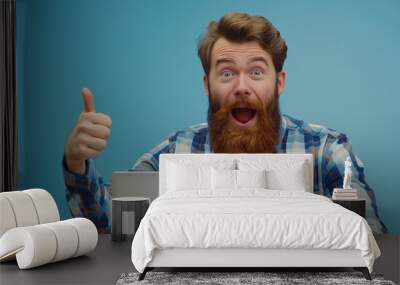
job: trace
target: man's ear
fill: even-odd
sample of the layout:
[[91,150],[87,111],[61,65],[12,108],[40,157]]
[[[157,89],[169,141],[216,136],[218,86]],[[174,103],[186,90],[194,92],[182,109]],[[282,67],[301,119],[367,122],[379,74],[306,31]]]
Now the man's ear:
[[285,71],[282,70],[281,72],[277,73],[277,81],[278,95],[280,96],[283,92],[285,88],[285,83],[286,75]]
[[203,82],[205,95],[208,96],[209,96],[210,93],[208,87],[208,81],[209,83],[208,79],[209,80],[207,75],[205,74],[203,77]]

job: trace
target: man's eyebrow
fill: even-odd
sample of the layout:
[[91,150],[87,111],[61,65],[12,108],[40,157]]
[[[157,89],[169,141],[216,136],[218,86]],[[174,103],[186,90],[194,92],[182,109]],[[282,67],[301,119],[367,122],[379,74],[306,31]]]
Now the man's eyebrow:
[[[247,62],[247,64],[252,63],[258,61],[264,62],[266,66],[269,66],[269,64],[265,58],[261,56],[251,57]],[[216,67],[218,67],[218,65],[225,63],[234,63],[236,62],[232,59],[228,58],[221,58],[216,61]]]
[[265,58],[261,56],[256,56],[258,57],[253,57],[247,61],[247,63],[251,63],[253,62],[260,61],[264,62],[266,66],[269,66],[269,64]]
[[216,67],[221,64],[226,63],[232,63],[236,62],[232,59],[226,58],[221,58],[217,60],[216,63]]

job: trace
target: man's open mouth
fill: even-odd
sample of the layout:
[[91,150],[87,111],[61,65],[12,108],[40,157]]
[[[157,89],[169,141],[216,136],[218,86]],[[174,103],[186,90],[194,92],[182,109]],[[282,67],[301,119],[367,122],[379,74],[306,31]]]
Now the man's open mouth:
[[233,118],[237,123],[238,125],[242,126],[246,126],[255,116],[257,112],[256,111],[256,110],[249,108],[233,108],[231,112]]

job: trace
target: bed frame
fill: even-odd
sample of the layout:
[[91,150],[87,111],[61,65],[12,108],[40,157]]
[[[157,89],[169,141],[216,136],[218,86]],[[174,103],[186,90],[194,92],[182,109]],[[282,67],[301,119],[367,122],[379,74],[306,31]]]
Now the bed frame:
[[157,268],[167,270],[173,268],[194,271],[211,271],[223,269],[223,271],[255,271],[269,271],[272,269],[280,269],[284,268],[286,272],[292,269],[318,269],[319,272],[325,269],[354,268],[354,270],[361,271],[367,280],[372,279],[359,250],[342,250],[308,249],[240,249],[236,248],[216,249],[171,248],[161,250],[159,249],[155,250],[152,261],[148,264],[143,273],[139,274],[139,280],[143,280],[147,272]]
[[[169,248],[167,249],[156,249],[153,258],[144,270],[139,276],[139,280],[143,280],[147,272],[156,269],[178,269],[194,271],[217,271],[221,269],[225,271],[261,271],[286,268],[288,272],[291,269],[325,269],[352,268],[355,270],[361,271],[367,280],[371,280],[370,274],[364,260],[362,259],[360,250],[340,250],[318,249],[265,249],[243,248],[211,248],[207,249],[191,248]],[[313,192],[313,158],[312,154],[160,154],[159,191],[160,196],[166,191],[165,187],[166,183],[166,169],[168,161],[187,159],[191,160],[212,162],[221,159],[254,158],[266,160],[273,160],[280,156],[293,160],[305,160],[308,166],[308,183],[307,192]]]

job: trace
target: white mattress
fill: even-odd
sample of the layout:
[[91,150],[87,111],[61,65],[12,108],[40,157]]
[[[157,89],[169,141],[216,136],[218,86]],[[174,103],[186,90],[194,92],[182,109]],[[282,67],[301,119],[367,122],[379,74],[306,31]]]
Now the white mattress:
[[326,197],[306,192],[257,189],[248,189],[237,191],[226,190],[215,193],[193,190],[166,193],[153,202],[142,220],[132,243],[132,261],[136,269],[141,273],[152,259],[156,249],[179,248],[198,248],[205,249],[209,248],[302,249],[333,249],[360,250],[363,260],[371,273],[374,261],[381,254],[368,224],[362,217],[334,203]]

